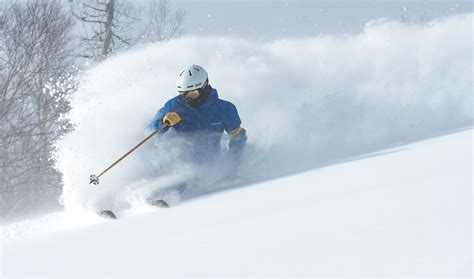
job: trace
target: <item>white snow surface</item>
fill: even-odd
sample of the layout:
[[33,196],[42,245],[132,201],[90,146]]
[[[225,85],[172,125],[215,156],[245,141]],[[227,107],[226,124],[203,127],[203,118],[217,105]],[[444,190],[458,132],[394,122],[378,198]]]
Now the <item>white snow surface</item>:
[[[2,249],[3,276],[12,276],[208,276],[424,276],[467,277],[471,275],[472,219],[472,128],[440,137],[369,154],[363,157],[282,178],[201,197],[171,208],[138,213],[113,221],[107,221],[85,214],[68,221],[83,223],[84,227],[64,230],[25,240],[6,240]],[[87,219],[97,224],[84,226]],[[74,218],[63,213],[63,220]]]
[[[326,35],[310,38],[290,38],[273,41],[260,41],[231,37],[187,37],[163,43],[146,45],[120,53],[83,72],[79,90],[72,100],[71,119],[77,128],[58,144],[58,168],[64,175],[63,211],[2,226],[1,276],[213,276],[300,276],[470,276],[472,260],[472,187],[473,65],[472,13],[444,18],[421,24],[376,20],[367,23],[362,33],[355,35]],[[203,65],[209,72],[211,85],[218,90],[220,97],[236,104],[250,139],[238,175],[248,179],[237,185],[221,183],[221,189],[208,187],[204,178],[195,198],[180,200],[175,194],[168,197],[174,206],[165,210],[152,209],[142,202],[151,191],[197,176],[195,167],[180,159],[180,150],[164,140],[154,139],[104,175],[99,186],[88,185],[89,174],[97,174],[144,137],[147,124],[164,102],[176,95],[175,78],[180,69],[192,63]],[[99,217],[92,211],[104,208],[114,209],[120,218],[112,223]]]

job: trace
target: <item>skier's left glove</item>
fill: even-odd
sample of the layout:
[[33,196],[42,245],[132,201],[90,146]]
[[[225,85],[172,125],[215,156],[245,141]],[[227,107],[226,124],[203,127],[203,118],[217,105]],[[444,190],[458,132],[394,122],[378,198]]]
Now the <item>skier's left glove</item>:
[[247,140],[246,130],[242,127],[238,127],[228,133],[230,138],[229,143],[229,150],[230,154],[237,154],[241,152],[244,148],[246,144]]
[[175,112],[169,112],[167,113],[166,113],[162,120],[162,123],[166,126],[170,126],[172,127],[177,124],[181,121],[181,117]]

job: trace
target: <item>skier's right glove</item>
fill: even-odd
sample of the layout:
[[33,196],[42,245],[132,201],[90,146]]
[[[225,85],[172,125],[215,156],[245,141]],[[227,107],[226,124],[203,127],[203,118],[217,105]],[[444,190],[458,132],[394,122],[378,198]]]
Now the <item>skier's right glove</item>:
[[167,113],[166,113],[162,120],[162,123],[166,126],[171,126],[171,127],[177,124],[181,121],[181,117],[175,112],[169,112]]

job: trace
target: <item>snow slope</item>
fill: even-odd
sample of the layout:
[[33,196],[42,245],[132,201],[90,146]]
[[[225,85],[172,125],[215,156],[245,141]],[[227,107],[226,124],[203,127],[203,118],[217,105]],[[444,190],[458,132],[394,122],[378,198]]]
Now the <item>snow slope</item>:
[[329,166],[269,181],[201,197],[172,208],[139,213],[114,221],[93,220],[96,224],[22,240],[6,239],[2,248],[3,276],[171,276],[248,276],[304,276],[470,276],[472,260],[472,165],[473,129],[468,129],[428,140],[385,150]]

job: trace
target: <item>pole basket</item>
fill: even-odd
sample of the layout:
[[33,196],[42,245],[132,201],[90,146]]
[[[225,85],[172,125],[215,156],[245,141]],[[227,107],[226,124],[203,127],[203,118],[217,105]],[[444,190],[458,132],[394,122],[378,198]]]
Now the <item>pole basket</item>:
[[99,177],[95,175],[90,175],[90,183],[88,184],[98,185],[99,183]]

